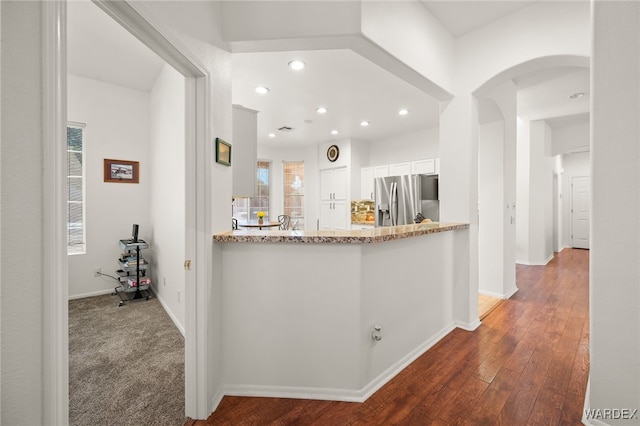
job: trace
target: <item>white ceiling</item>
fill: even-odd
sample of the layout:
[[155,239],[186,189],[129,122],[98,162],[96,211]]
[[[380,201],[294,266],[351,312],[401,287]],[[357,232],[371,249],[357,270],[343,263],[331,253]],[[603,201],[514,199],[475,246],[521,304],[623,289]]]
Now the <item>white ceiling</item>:
[[496,1],[476,0],[419,0],[442,25],[456,38],[512,13],[540,0],[500,0]]
[[67,38],[68,60],[67,64],[68,72],[75,75],[148,92],[152,88],[163,65],[163,60],[107,15],[89,0],[72,0],[67,3]]
[[[525,75],[515,79],[515,83],[520,89],[518,93],[518,116],[527,120],[541,120],[555,118],[554,123],[561,123],[558,117],[571,116],[589,111],[589,105],[590,99],[589,92],[590,70],[584,68],[565,67],[553,69],[555,75],[551,75],[548,71],[543,73],[538,72],[534,75]],[[584,95],[570,100],[568,96],[582,92]],[[540,76],[548,77],[544,80],[539,82]]]
[[[369,141],[410,133],[438,125],[438,104],[436,100],[350,50],[327,51],[239,53],[233,55],[233,102],[258,111],[258,142],[275,146],[297,146],[347,138]],[[68,2],[68,73],[150,92],[164,62],[88,0],[76,0]],[[562,125],[561,115],[576,121],[576,116],[588,118],[589,70],[573,68],[563,68],[518,77],[515,82],[521,89],[518,95],[518,114],[529,119],[553,119],[554,126]],[[533,1],[421,1],[454,36],[461,35],[529,5]],[[297,73],[286,66],[293,59],[302,59],[308,66]],[[259,84],[270,88],[268,95],[257,95],[254,90]],[[567,96],[576,92],[586,92],[587,96],[569,101]],[[329,111],[322,116],[314,111],[319,106],[325,106]],[[287,133],[276,130],[283,126],[294,127],[294,131]],[[398,116],[399,108],[410,109],[408,116]],[[372,124],[364,129],[358,124],[364,119]],[[489,111],[480,117],[489,120],[494,116]],[[329,133],[334,129],[340,132],[335,137]],[[268,133],[276,133],[276,138],[268,138]]]
[[[368,141],[386,138],[395,135],[411,133],[438,125],[439,105],[435,99],[350,50],[325,50],[321,51],[252,53],[234,54],[232,63],[233,75],[232,94],[233,102],[258,111],[258,142],[277,146],[288,145],[315,144],[345,137]],[[307,66],[302,70],[296,72],[287,66],[292,59],[302,60]],[[260,85],[267,86],[270,91],[265,95],[258,95],[254,89]],[[315,110],[321,106],[327,108],[328,112],[319,115]],[[408,109],[410,113],[401,117],[397,112],[402,108]],[[292,132],[278,131],[283,126],[295,128]],[[359,126],[362,120],[370,121],[370,125],[366,127]],[[338,135],[330,135],[332,130],[338,130]],[[275,133],[275,138],[268,138],[268,133]]]

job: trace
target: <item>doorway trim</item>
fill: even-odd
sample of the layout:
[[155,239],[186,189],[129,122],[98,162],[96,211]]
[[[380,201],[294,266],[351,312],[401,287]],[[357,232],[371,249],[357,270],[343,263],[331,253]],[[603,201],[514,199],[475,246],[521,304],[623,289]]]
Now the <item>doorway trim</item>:
[[[207,293],[205,279],[208,275],[206,253],[208,215],[211,203],[206,155],[210,131],[209,109],[210,101],[210,71],[166,29],[142,9],[128,1],[91,0],[100,8],[185,77],[186,128],[185,225],[185,251],[187,259],[192,259],[193,271],[185,271],[185,415],[200,419],[208,416],[210,407],[207,400],[207,345],[203,337],[207,335],[207,322],[206,311],[198,301]],[[43,1],[44,28],[43,33],[43,154],[44,216],[43,233],[44,275],[43,279],[44,303],[43,393],[45,422],[64,425],[69,423],[68,372],[68,274],[66,244],[66,206],[64,194],[66,190],[66,143],[67,99],[66,0]]]

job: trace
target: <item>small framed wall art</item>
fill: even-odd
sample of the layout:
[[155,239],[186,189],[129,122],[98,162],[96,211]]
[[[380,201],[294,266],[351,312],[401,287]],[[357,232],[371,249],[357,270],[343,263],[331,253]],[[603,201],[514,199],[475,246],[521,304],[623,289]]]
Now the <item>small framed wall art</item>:
[[139,183],[139,162],[135,161],[108,159],[104,159],[104,182],[127,183]]
[[227,166],[231,166],[231,144],[219,138],[216,138],[216,162]]

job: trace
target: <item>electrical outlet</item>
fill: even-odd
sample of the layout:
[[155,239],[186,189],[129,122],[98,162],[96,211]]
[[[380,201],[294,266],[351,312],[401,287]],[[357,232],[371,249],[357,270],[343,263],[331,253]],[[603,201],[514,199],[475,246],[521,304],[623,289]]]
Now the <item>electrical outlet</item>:
[[178,289],[177,294],[177,299],[179,303],[181,300],[181,293]]
[[101,273],[101,268],[94,268],[94,272],[93,276],[95,277],[99,277]]

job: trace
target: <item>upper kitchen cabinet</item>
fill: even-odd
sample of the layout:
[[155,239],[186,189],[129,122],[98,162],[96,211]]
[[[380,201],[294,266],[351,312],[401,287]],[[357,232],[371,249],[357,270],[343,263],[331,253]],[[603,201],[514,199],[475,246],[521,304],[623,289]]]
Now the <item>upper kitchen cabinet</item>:
[[400,176],[407,175],[411,174],[412,170],[411,163],[409,162],[406,162],[402,163],[398,163],[389,165],[389,176]]
[[420,160],[411,162],[411,174],[432,174],[436,173],[436,169],[435,165],[437,159],[431,158],[429,159]]
[[374,169],[374,178],[390,176],[389,171],[389,166],[387,165],[383,165],[379,166],[375,166]]
[[320,171],[321,200],[346,200],[347,198],[348,181],[347,176],[347,167],[339,167],[332,169],[325,169]]
[[361,178],[360,199],[367,200],[374,200],[374,167],[365,167],[361,169]]
[[257,143],[257,117],[258,111],[252,110],[239,105],[233,105],[233,117],[232,158],[231,166],[232,168],[232,195],[237,198],[244,197],[255,197],[256,183]]

